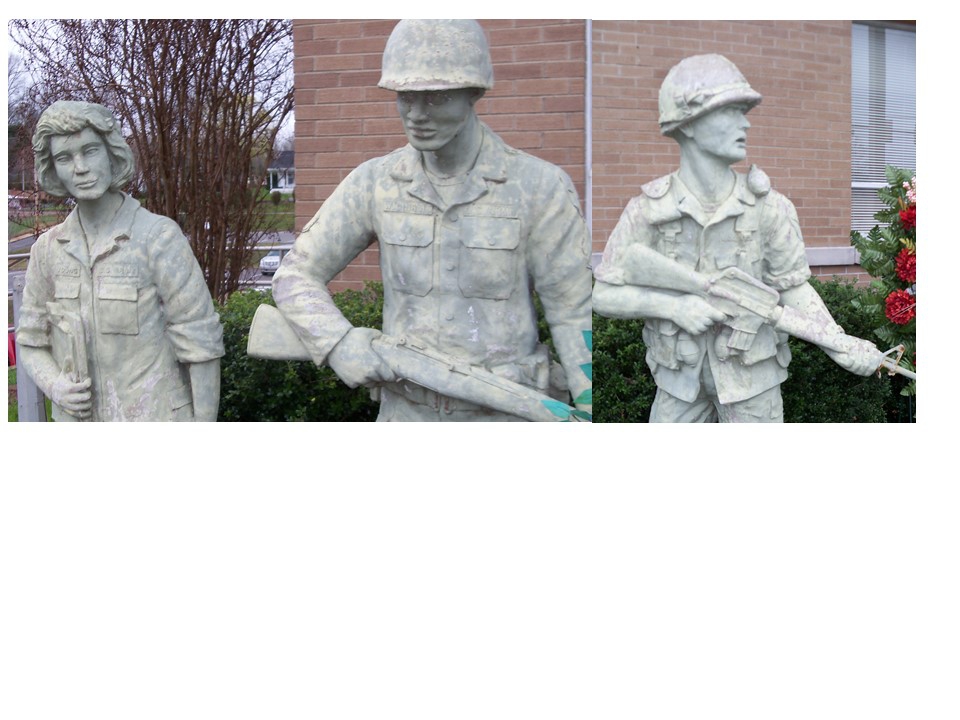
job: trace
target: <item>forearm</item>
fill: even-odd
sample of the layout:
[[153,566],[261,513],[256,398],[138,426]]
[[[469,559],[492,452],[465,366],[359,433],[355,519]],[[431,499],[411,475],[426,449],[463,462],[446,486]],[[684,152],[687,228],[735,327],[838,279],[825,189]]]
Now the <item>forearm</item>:
[[206,362],[189,364],[189,369],[195,421],[202,422],[212,422],[217,420],[220,392],[220,359],[215,359]]
[[26,372],[45,396],[51,397],[54,383],[60,375],[61,371],[48,348],[27,346],[20,345],[18,349],[18,355],[19,364]]
[[678,294],[672,291],[656,289],[635,285],[612,285],[597,281],[593,290],[593,311],[602,316],[623,319],[637,319],[650,318],[671,319],[675,316]]
[[837,325],[828,309],[820,296],[809,283],[805,282],[800,285],[780,292],[780,303],[785,306],[793,308],[814,320],[822,327],[832,332],[843,332],[841,328]]

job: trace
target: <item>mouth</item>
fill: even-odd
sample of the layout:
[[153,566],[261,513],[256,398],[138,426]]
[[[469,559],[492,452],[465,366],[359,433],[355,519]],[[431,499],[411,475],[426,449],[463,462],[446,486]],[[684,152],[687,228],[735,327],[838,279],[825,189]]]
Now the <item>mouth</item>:
[[418,139],[424,140],[429,139],[435,135],[437,131],[430,129],[412,127],[408,129],[409,134]]
[[81,183],[77,183],[75,184],[78,189],[88,189],[93,187],[97,184],[97,180],[92,180],[88,181],[85,181]]

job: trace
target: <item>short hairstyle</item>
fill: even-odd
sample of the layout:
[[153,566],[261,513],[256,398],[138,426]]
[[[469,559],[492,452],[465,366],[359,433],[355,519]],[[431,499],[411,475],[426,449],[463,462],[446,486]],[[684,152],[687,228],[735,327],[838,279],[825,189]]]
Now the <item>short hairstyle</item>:
[[133,177],[135,170],[134,155],[119,130],[119,124],[111,112],[103,106],[95,103],[72,101],[56,101],[41,114],[32,139],[37,177],[42,188],[49,193],[58,196],[69,196],[68,192],[57,176],[50,148],[51,136],[71,135],[89,127],[98,133],[104,142],[111,160],[112,176],[110,190],[118,190],[127,185]]

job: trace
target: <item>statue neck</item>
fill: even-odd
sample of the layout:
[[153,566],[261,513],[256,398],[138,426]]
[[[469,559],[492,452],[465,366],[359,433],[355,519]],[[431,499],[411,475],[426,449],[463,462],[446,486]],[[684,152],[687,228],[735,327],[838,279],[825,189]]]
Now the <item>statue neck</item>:
[[736,180],[736,176],[729,163],[717,157],[700,152],[688,145],[681,144],[681,160],[678,174],[682,182],[697,198],[703,205],[716,206],[725,200],[733,190]]
[[464,174],[473,168],[479,154],[483,139],[483,129],[476,115],[472,112],[459,133],[438,151],[422,151],[423,160],[428,171],[434,175],[443,178],[449,178]]

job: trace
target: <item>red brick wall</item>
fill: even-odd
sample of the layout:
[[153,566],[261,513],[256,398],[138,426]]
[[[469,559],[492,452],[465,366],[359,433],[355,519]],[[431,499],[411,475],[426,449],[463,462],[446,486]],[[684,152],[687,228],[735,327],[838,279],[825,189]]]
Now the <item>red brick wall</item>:
[[[356,165],[406,144],[395,103],[395,93],[377,87],[383,49],[396,20],[298,20],[294,21],[296,110],[295,142],[296,160],[296,226],[299,231],[338,184]],[[586,23],[582,20],[482,20],[490,44],[494,70],[495,85],[477,105],[478,115],[510,145],[562,166],[572,177],[583,200],[585,188],[585,121]],[[378,252],[374,246],[362,253],[331,285],[332,290],[361,287],[364,280],[379,278]]]
[[[680,159],[676,143],[658,133],[658,89],[669,68],[686,56],[704,53],[721,53],[735,63],[764,101],[749,114],[748,161],[735,169],[743,171],[753,162],[768,173],[775,188],[794,201],[807,247],[849,246],[851,187],[851,29],[849,21],[593,21],[593,250],[600,252],[628,200],[639,193],[639,186],[676,168]],[[838,266],[813,269],[820,275],[855,273],[860,268]]]

